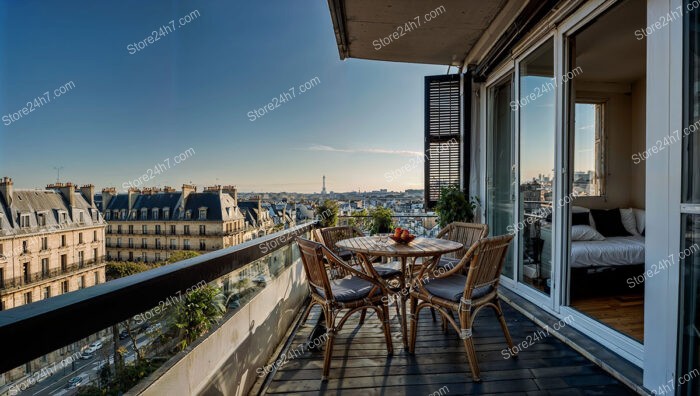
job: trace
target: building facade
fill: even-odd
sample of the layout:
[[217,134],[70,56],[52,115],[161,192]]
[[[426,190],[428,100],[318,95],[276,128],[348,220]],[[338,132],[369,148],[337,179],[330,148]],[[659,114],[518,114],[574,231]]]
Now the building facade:
[[183,185],[182,190],[178,192],[168,186],[161,190],[156,188],[130,189],[127,193],[117,194],[114,188],[103,189],[101,197],[104,217],[108,223],[106,239],[107,259],[119,261],[155,262],[166,260],[175,251],[189,250],[208,252],[239,244],[247,240],[247,235],[254,235],[255,227],[247,222],[238,205],[237,189],[233,186],[218,186],[208,187],[199,193],[194,185]]
[[106,223],[94,204],[94,185],[86,185],[78,189],[71,183],[58,183],[47,186],[47,190],[14,190],[12,179],[5,177],[0,182],[0,308],[5,310],[105,282],[105,231]]

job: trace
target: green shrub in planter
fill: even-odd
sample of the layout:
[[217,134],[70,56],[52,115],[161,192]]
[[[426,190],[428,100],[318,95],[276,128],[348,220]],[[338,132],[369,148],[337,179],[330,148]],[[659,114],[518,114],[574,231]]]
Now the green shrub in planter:
[[475,217],[475,210],[479,205],[478,197],[472,197],[472,199],[468,199],[464,192],[456,186],[442,188],[440,197],[437,202],[435,209],[438,216],[438,222],[442,228],[453,222],[473,222]]

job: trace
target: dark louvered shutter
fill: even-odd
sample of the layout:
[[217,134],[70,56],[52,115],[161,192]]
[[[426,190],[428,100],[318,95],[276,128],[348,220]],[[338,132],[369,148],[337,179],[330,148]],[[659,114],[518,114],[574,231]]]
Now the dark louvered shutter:
[[461,141],[460,128],[462,111],[460,91],[461,79],[460,74],[448,74],[450,75],[425,76],[425,203],[428,208],[433,208],[439,197],[442,188],[452,185],[460,186],[461,170]]

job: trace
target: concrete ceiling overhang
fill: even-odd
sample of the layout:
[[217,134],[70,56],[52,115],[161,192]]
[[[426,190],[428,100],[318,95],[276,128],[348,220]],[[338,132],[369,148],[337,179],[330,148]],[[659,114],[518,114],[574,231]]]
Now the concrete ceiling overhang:
[[[338,48],[341,59],[351,58],[416,63],[461,66],[471,51],[482,46],[482,36],[494,39],[491,25],[497,17],[509,23],[526,1],[522,0],[328,0]],[[505,7],[508,15],[502,15]]]

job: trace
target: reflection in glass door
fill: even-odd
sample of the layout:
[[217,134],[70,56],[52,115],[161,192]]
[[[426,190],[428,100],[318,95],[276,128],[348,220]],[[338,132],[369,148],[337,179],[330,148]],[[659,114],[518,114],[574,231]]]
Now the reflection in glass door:
[[555,150],[555,90],[557,82],[554,78],[554,57],[553,40],[549,40],[524,58],[519,64],[519,100],[517,104],[519,112],[519,213],[518,217],[519,255],[518,277],[519,281],[549,296],[552,285],[552,223]]
[[[486,194],[487,200],[487,223],[490,229],[490,235],[503,235],[513,231],[514,217],[515,185],[515,170],[513,146],[513,112],[511,105],[513,94],[513,87],[512,76],[508,76],[505,80],[497,83],[488,90],[487,123],[487,164],[486,168],[487,176]],[[512,279],[514,276],[513,255],[508,255],[504,264],[503,275]]]

